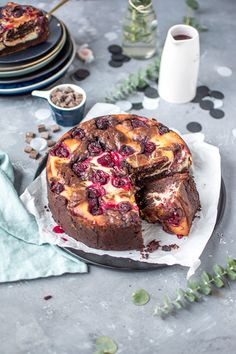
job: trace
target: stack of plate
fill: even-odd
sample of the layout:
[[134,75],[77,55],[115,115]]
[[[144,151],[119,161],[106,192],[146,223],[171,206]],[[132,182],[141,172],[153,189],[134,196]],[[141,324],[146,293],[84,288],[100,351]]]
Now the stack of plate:
[[75,56],[75,45],[65,25],[54,16],[51,16],[49,22],[49,37],[47,41],[34,47],[29,48],[20,52],[14,53],[6,56],[0,57],[0,95],[13,95],[25,93],[29,93],[33,90],[45,87],[57,80],[65,73],[71,64]]

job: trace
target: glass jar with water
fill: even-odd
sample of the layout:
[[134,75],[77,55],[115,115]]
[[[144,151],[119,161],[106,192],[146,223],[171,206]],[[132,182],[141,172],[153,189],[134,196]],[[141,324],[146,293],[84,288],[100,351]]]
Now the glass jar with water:
[[123,53],[133,58],[142,59],[146,59],[152,57],[156,53],[157,47],[157,19],[156,14],[153,7],[152,0],[129,0],[128,8],[123,21]]

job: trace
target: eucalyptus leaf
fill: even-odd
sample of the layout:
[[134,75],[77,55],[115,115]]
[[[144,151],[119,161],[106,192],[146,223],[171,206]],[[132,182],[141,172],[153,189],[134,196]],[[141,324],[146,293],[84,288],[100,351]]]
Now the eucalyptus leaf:
[[195,0],[186,0],[186,2],[187,6],[193,10],[197,10],[199,9],[199,5],[197,1]]
[[235,280],[236,278],[236,272],[232,270],[231,270],[228,266],[226,270],[228,278],[231,280]]
[[218,277],[220,277],[224,275],[224,268],[218,265],[214,265],[213,268],[213,270]]
[[97,338],[96,343],[97,354],[99,353],[108,354],[114,354],[116,353],[118,349],[117,345],[114,340],[107,336],[102,336]]
[[208,273],[204,271],[205,272],[203,272],[201,277],[205,285],[207,285],[211,282],[212,278],[212,276]]
[[132,300],[134,304],[138,306],[142,306],[149,302],[150,298],[150,296],[146,290],[144,289],[138,289],[140,290],[136,290],[132,295]]
[[200,286],[200,287],[199,291],[203,294],[206,295],[210,295],[212,293],[212,289],[211,286],[207,285],[204,283],[203,282]]
[[224,287],[224,283],[222,279],[220,278],[222,277],[216,276],[212,279],[214,279],[214,285],[219,288]]
[[185,293],[185,297],[189,302],[193,302],[197,300],[197,298],[194,293],[193,293],[190,291],[186,291]]

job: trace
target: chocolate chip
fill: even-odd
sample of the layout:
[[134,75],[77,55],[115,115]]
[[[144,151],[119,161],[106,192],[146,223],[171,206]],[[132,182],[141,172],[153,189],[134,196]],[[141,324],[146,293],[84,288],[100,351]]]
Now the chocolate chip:
[[132,104],[132,109],[137,110],[139,110],[143,108],[142,102],[137,102]]
[[219,91],[214,90],[210,92],[210,96],[215,98],[218,99],[223,99],[224,98],[224,94],[223,93]]
[[158,93],[156,89],[152,87],[147,87],[144,92],[145,96],[149,98],[155,98],[159,97]]
[[25,140],[26,144],[27,142],[29,145],[32,140],[32,138],[30,137],[26,137]]
[[56,124],[50,126],[52,132],[56,132],[60,131],[60,126]]
[[74,80],[81,81],[87,78],[90,74],[91,73],[87,70],[85,69],[80,69],[76,71],[73,75],[73,77],[76,79]]
[[120,54],[122,53],[122,49],[121,46],[117,45],[111,45],[108,47],[108,51],[113,54]]
[[27,138],[31,138],[31,139],[35,137],[35,134],[32,132],[26,132],[25,137]]
[[191,122],[187,124],[187,128],[189,131],[194,133],[199,132],[202,130],[202,127],[200,123],[196,122]]
[[46,130],[46,128],[44,124],[40,124],[39,126],[38,124],[38,131],[39,133],[47,131]]
[[50,136],[48,132],[43,132],[40,134],[41,138],[48,140]]
[[213,108],[214,106],[213,102],[209,100],[201,100],[200,103],[200,107],[205,110],[209,110]]
[[212,109],[210,110],[210,114],[213,118],[218,119],[220,119],[224,117],[225,114],[222,110],[218,109]]
[[122,61],[118,61],[110,60],[108,64],[112,67],[117,68],[122,66],[123,64],[123,62]]
[[52,140],[48,140],[47,145],[49,147],[50,147],[54,146],[56,142]]
[[39,153],[37,151],[33,150],[32,150],[29,155],[30,158],[35,160],[39,157]]

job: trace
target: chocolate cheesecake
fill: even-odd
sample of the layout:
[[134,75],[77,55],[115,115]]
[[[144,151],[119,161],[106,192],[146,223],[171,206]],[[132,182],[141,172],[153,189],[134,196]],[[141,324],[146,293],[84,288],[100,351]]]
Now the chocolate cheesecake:
[[120,114],[95,118],[82,123],[62,136],[56,145],[51,149],[47,164],[47,179],[49,204],[54,220],[64,229],[67,234],[90,247],[107,250],[123,250],[142,249],[143,243],[141,217],[146,218],[142,203],[138,197],[142,193],[146,197],[144,189],[150,183],[155,183],[171,176],[181,177],[183,172],[188,171],[192,161],[190,152],[186,144],[179,135],[154,119],[149,119],[134,115]]
[[32,6],[26,5],[20,5],[13,2],[8,2],[6,5],[0,8],[0,57],[5,55],[23,50],[29,47],[37,45],[47,40],[49,34],[48,27],[48,22],[47,18],[42,11]]
[[200,205],[199,197],[193,177],[187,172],[183,173],[175,173],[174,175],[149,182],[145,184],[137,196],[142,217],[147,221],[151,223],[159,222],[163,225],[163,229],[168,232],[181,236],[186,236],[189,234],[192,222]]

